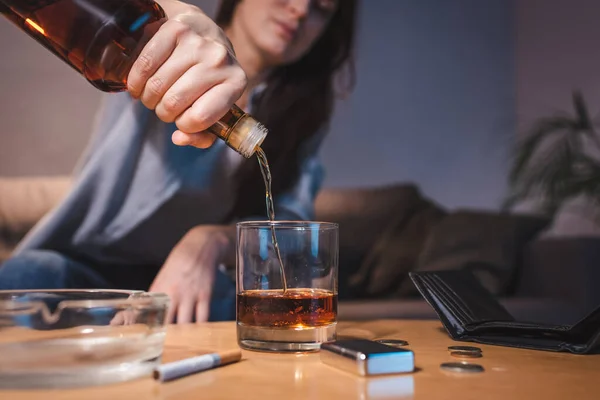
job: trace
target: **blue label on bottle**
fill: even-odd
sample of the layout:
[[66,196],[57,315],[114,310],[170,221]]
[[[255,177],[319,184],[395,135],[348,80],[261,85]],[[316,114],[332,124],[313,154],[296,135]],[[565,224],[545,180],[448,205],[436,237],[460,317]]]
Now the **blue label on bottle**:
[[130,32],[134,32],[144,25],[149,19],[151,16],[150,12],[146,12],[135,20],[130,26],[129,29]]

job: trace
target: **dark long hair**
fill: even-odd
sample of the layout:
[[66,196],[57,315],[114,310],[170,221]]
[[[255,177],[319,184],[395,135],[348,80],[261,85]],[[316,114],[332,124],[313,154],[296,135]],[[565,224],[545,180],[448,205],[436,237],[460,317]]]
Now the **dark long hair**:
[[[340,0],[335,12],[321,36],[309,51],[299,60],[291,64],[278,67],[267,77],[266,88],[255,104],[252,114],[269,129],[269,133],[262,146],[269,160],[271,169],[273,194],[276,202],[278,194],[290,188],[298,178],[301,161],[298,151],[300,146],[318,132],[320,128],[328,123],[333,111],[336,88],[347,94],[354,85],[353,47],[356,7],[356,0]],[[244,161],[236,177],[239,187],[238,196],[231,217],[236,218],[265,214],[264,195],[264,187],[257,160],[253,157]],[[215,22],[224,28],[231,23],[235,9],[240,0],[222,0]]]

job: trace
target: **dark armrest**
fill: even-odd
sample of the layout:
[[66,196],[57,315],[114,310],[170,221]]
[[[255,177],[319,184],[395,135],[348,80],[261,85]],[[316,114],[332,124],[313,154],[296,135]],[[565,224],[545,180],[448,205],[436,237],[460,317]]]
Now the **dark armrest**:
[[31,228],[49,211],[59,203],[69,190],[71,185],[71,178],[67,176],[54,176],[50,177],[0,177],[0,262],[9,256],[14,247]]
[[553,238],[541,239],[530,243],[525,251],[516,294],[521,296],[550,298],[569,302],[577,306],[581,311],[583,315],[600,304],[600,237],[583,237],[579,238]]

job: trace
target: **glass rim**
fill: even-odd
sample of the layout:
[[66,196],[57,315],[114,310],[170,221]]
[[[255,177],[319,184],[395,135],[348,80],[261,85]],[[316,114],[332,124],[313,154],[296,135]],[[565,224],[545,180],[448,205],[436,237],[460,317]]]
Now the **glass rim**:
[[[169,306],[170,300],[167,294],[158,292],[147,292],[140,290],[98,289],[17,289],[13,290],[10,289],[6,290],[0,290],[0,296],[6,295],[47,294],[67,295],[71,293],[90,293],[121,294],[128,295],[128,297],[118,298],[103,298],[89,299],[81,298],[73,299],[68,297],[59,301],[61,308],[84,308],[113,307],[134,306],[141,307],[145,306],[154,307]],[[24,300],[6,299],[0,298],[0,313],[12,309],[17,304],[18,308],[27,307],[41,307],[45,306],[44,301],[39,299]]]
[[319,230],[336,230],[340,228],[338,223],[322,221],[294,220],[253,220],[251,221],[244,221],[236,223],[237,228],[248,229],[266,228],[274,227],[277,229],[296,229]]

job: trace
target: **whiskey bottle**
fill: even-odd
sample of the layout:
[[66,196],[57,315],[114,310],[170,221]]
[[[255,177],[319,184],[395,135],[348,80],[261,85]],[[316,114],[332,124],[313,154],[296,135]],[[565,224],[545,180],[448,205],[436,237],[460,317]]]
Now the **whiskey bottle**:
[[[152,0],[0,0],[0,12],[22,30],[85,77],[95,87],[106,92],[118,92],[126,90],[129,71],[145,45],[166,20],[166,15],[160,6]],[[251,116],[234,105],[225,116],[207,130],[222,139],[231,147],[246,157],[251,157],[267,135],[268,130]]]

